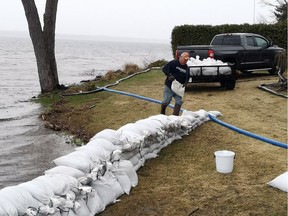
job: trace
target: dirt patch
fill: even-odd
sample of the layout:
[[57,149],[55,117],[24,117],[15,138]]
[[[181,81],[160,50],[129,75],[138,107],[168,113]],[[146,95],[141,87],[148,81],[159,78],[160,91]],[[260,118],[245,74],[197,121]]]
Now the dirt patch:
[[[270,187],[267,183],[287,170],[287,150],[237,133],[213,122],[208,122],[196,128],[196,129],[182,139],[174,142],[160,152],[159,157],[145,162],[144,166],[138,170],[139,183],[128,195],[120,196],[121,202],[106,207],[101,216],[120,215],[130,216],[177,215],[230,215],[287,215],[287,194],[277,189]],[[287,99],[278,96],[259,89],[258,86],[264,83],[277,83],[277,77],[268,75],[256,76],[251,76],[238,79],[234,90],[228,91],[220,87],[220,84],[190,84],[186,90],[183,107],[188,110],[195,111],[200,109],[220,111],[223,115],[219,119],[240,128],[267,138],[287,143]],[[100,92],[80,99],[82,103],[75,105],[72,98],[68,98],[44,117],[52,125],[60,124],[59,128],[63,128],[74,134],[87,140],[101,130],[108,128],[117,129],[125,124],[158,114],[160,110],[160,105],[121,95],[104,92]],[[115,89],[129,92],[160,100],[162,99],[164,76],[160,71],[153,71],[130,79],[118,85]],[[233,174],[220,174],[216,172],[213,152],[225,149],[236,152],[236,156]],[[170,108],[168,114],[173,113]],[[94,104],[94,108],[88,108]]]

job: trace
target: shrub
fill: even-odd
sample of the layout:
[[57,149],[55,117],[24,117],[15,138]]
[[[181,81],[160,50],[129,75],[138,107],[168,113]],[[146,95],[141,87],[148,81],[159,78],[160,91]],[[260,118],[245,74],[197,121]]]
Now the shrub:
[[162,59],[160,60],[158,60],[149,64],[147,67],[148,68],[156,67],[160,67],[164,66],[167,62],[166,60]]
[[124,73],[128,75],[134,74],[136,72],[140,71],[141,69],[138,65],[134,64],[125,64],[124,67]]

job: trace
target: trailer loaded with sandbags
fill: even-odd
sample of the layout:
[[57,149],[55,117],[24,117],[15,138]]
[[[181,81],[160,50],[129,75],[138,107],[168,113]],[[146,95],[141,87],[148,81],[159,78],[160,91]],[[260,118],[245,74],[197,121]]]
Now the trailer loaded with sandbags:
[[199,56],[196,56],[196,58],[191,57],[189,61],[187,63],[189,70],[190,79],[189,80],[190,83],[200,83],[219,82],[221,86],[226,88],[228,90],[233,90],[235,87],[237,78],[237,74],[235,69],[234,64],[229,63],[225,63],[220,60],[216,60],[212,58],[208,58],[206,59],[200,60]]

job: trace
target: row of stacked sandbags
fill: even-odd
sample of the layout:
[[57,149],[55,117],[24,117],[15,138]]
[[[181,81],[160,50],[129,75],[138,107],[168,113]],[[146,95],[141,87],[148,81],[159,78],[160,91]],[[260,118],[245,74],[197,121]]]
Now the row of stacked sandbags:
[[[85,145],[77,148],[69,154],[59,157],[53,161],[56,166],[46,171],[44,175],[27,182],[0,190],[0,216],[32,215],[79,216],[84,216],[95,215],[103,211],[107,205],[115,203],[119,197],[125,193],[129,194],[132,188],[138,184],[138,177],[136,171],[142,166],[144,166],[146,160],[157,157],[159,152],[175,140],[179,139],[203,123],[209,120],[207,111],[203,110],[194,112],[188,111],[184,111],[181,116],[175,116],[157,115],[131,123],[126,124],[117,130],[110,129],[106,129],[98,133]],[[216,117],[221,114],[216,111],[208,112]]]

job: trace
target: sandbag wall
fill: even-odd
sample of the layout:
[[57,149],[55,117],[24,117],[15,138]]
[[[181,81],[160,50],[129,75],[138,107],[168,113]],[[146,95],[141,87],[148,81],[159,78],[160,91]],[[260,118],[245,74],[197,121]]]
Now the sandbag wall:
[[159,152],[174,141],[189,133],[198,126],[209,120],[208,113],[216,117],[222,115],[217,111],[210,111],[200,110],[195,112],[187,111],[183,111],[182,116],[175,116],[157,115],[131,123],[126,124],[117,130],[110,129],[106,129],[98,133],[85,145],[77,148],[71,153],[60,157],[54,160],[54,167],[46,171],[44,175],[38,177],[30,181],[14,186],[6,187],[0,191],[0,216],[19,216],[26,215],[31,216],[40,215],[67,216],[92,216],[104,211],[106,206],[115,203],[120,196],[124,194],[129,194],[132,188],[138,184],[137,170],[144,165],[146,160],[157,157]]

